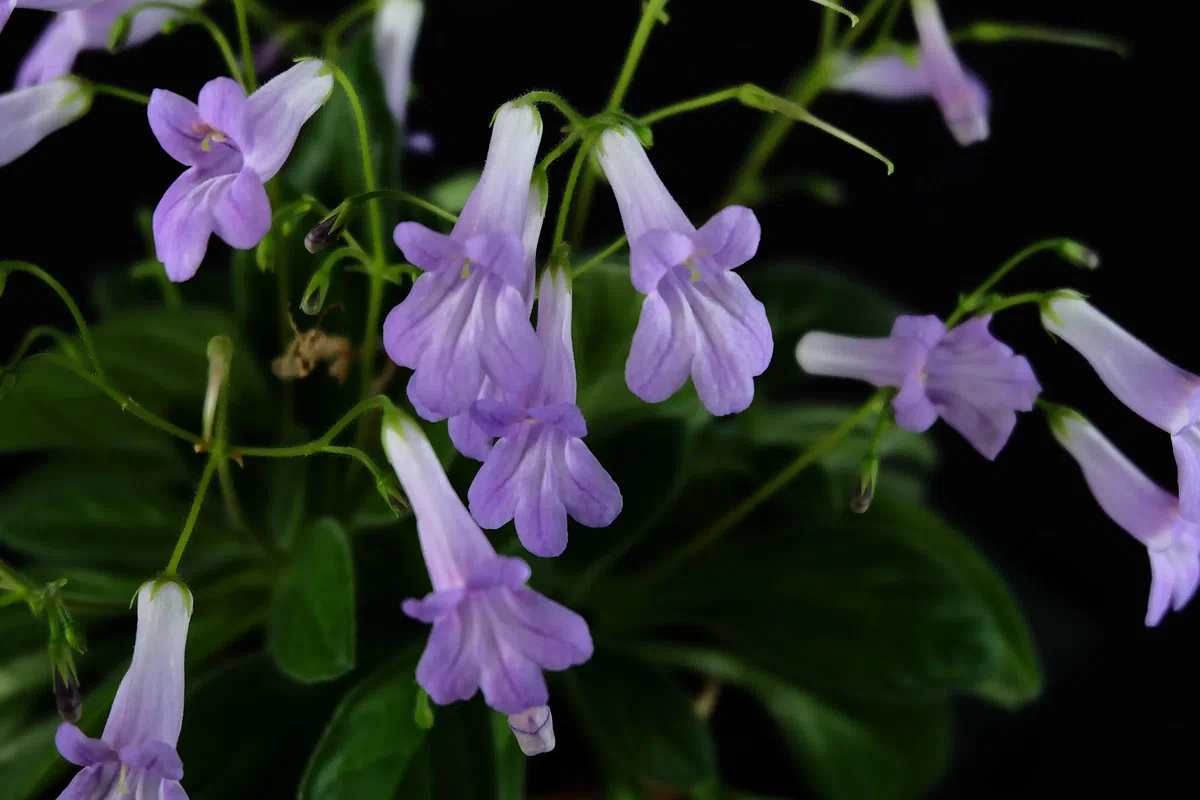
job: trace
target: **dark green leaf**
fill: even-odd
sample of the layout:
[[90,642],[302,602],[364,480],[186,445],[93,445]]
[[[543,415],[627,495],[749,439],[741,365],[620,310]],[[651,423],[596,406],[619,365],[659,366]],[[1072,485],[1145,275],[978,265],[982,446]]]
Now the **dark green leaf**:
[[493,749],[491,731],[487,716],[494,713],[477,697],[472,700],[435,708],[435,725],[427,734],[424,744],[414,756],[407,774],[395,796],[396,800],[442,800],[446,798],[469,798],[473,800],[495,797],[496,777],[493,772]]
[[311,683],[333,680],[347,672],[355,666],[355,588],[350,548],[344,531],[334,519],[322,519],[311,525],[303,534],[278,580],[271,605],[269,632],[269,649],[279,667],[296,681]]
[[944,697],[903,704],[888,702],[863,703],[832,700],[804,690],[720,652],[666,646],[645,648],[650,657],[663,662],[692,669],[753,692],[768,711],[805,767],[805,776],[830,800],[907,800],[921,796],[936,783],[947,767],[950,741],[949,708]]
[[428,194],[430,202],[452,213],[458,214],[464,207],[471,192],[475,187],[481,175],[480,170],[467,170],[455,174],[436,183],[430,187]]
[[336,710],[308,763],[299,790],[299,800],[351,800],[392,797],[401,783],[410,760],[424,740],[426,733],[415,724],[411,710],[416,702],[417,686],[414,676],[419,650],[413,650],[383,666],[347,694]]
[[[264,467],[266,474],[267,494],[265,503],[264,516],[267,530],[280,549],[286,551],[292,548],[305,517],[309,480],[308,459],[303,457],[266,459]],[[307,437],[301,437],[296,442],[307,440]]]
[[686,693],[656,668],[623,653],[599,651],[588,663],[565,674],[567,685],[570,689],[572,706],[594,745],[604,757],[610,769],[617,773],[683,788],[704,784],[716,776],[716,755],[708,730],[696,714]]

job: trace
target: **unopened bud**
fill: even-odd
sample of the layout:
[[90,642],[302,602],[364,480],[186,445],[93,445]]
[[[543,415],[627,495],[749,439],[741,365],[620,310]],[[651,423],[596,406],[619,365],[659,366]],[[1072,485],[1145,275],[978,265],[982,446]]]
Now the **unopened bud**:
[[130,33],[132,19],[130,13],[125,13],[118,17],[111,26],[108,33],[107,47],[109,51],[114,53],[123,48],[126,43]]
[[319,313],[323,306],[330,284],[329,270],[321,269],[312,276],[303,296],[300,305],[301,310],[306,314],[311,316]]
[[399,517],[408,508],[408,504],[400,490],[381,479],[377,481],[377,489],[394,513]]
[[269,232],[258,244],[255,248],[255,259],[258,269],[262,272],[273,272],[275,263],[276,245],[274,238]]
[[72,670],[56,666],[54,670],[54,688],[57,710],[63,721],[74,724],[79,721],[82,713],[83,703],[80,688]]
[[874,496],[878,477],[879,460],[868,455],[863,461],[855,488],[850,501],[850,508],[852,512],[860,514],[868,511]]
[[332,215],[324,220],[323,220],[310,230],[305,236],[304,243],[305,248],[311,253],[316,253],[322,250],[327,246],[332,235],[332,229],[336,222],[337,217]]
[[551,710],[546,706],[531,708],[508,717],[509,725],[523,753],[527,756],[531,756],[552,751],[555,746],[555,740]]
[[1076,241],[1067,240],[1060,246],[1059,251],[1064,259],[1077,266],[1087,269],[1097,269],[1101,262],[1100,256],[1095,251]]
[[434,713],[430,703],[428,694],[423,688],[418,687],[417,697],[414,709],[414,722],[420,730],[430,730],[434,724]]
[[207,354],[209,361],[209,372],[202,414],[202,435],[205,442],[211,441],[213,428],[216,416],[220,394],[233,354],[233,342],[227,336],[215,336],[208,343]]

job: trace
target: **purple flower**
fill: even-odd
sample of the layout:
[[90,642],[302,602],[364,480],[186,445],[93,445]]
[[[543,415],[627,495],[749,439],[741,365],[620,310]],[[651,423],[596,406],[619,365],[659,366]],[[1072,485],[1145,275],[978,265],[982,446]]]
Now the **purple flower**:
[[499,391],[519,392],[537,378],[545,358],[531,323],[525,294],[531,278],[522,237],[527,225],[532,171],[541,137],[541,121],[532,107],[507,103],[497,113],[483,173],[449,236],[414,222],[400,223],[393,236],[408,261],[424,270],[405,299],[386,317],[383,334],[386,351],[395,363],[415,370],[408,384],[408,396],[421,416],[432,421],[463,414],[480,395],[486,375]]
[[1042,319],[1048,330],[1064,340],[1084,356],[1110,391],[1134,412],[1170,434],[1177,466],[1181,513],[1188,520],[1200,523],[1200,413],[1200,377],[1175,366],[1082,299],[1058,299],[1051,302]]
[[1073,412],[1052,415],[1052,429],[1060,444],[1076,459],[1095,498],[1108,516],[1148,549],[1152,579],[1145,625],[1156,626],[1170,605],[1178,612],[1190,601],[1200,580],[1200,527],[1180,516],[1178,499],[1158,486],[1148,478],[1087,421]]
[[404,125],[410,93],[412,62],[425,5],[419,0],[386,0],[377,9],[373,30],[376,59],[383,82],[388,107],[398,125]]
[[68,76],[42,85],[30,87],[0,94],[0,167],[5,166],[23,155],[52,133],[63,128],[80,118],[89,110],[93,98],[91,90],[77,80]]
[[582,441],[587,426],[576,404],[576,378],[571,337],[571,296],[567,275],[560,269],[550,268],[543,277],[539,294],[538,332],[547,357],[541,379],[519,396],[503,400],[482,399],[472,405],[472,418],[488,437],[499,437],[467,493],[473,518],[484,528],[498,529],[514,518],[519,539],[529,552],[542,557],[559,556],[567,546],[567,514],[588,527],[606,527],[617,517],[623,504],[619,488]]
[[552,715],[548,705],[529,709],[508,717],[510,728],[513,732],[523,753],[527,756],[531,756],[552,751],[555,746]]
[[436,148],[436,142],[433,134],[427,131],[415,131],[407,136],[405,142],[405,147],[409,150],[420,155],[431,155]]
[[80,9],[97,4],[101,0],[0,0],[0,31],[2,31],[12,12],[18,7],[59,12],[75,9]]
[[765,371],[773,353],[773,341],[764,306],[756,300],[740,277],[731,272],[754,256],[760,239],[760,226],[752,210],[737,205],[724,209],[697,231],[659,178],[636,135],[628,128],[603,132],[597,156],[616,197],[630,248],[630,274],[635,289],[646,295],[626,366],[626,380],[631,392],[651,404],[667,400],[691,377],[704,406],[716,416],[740,412],[750,405],[754,392],[753,378]]
[[195,274],[205,254],[210,236],[214,233],[233,248],[252,249],[268,233],[273,213],[263,184],[277,174],[290,152],[302,126],[323,104],[332,92],[333,80],[320,60],[303,60],[247,97],[238,82],[222,77],[208,82],[200,91],[198,105],[170,91],[155,89],[148,107],[149,125],[165,151],[188,168],[167,190],[154,212],[153,225],[157,254],[172,282],[186,281]]
[[589,660],[594,647],[584,618],[525,586],[531,569],[521,559],[498,556],[455,493],[425,435],[411,419],[394,410],[384,420],[383,445],[415,513],[419,540],[434,591],[421,600],[407,599],[402,607],[407,615],[434,626],[417,668],[417,681],[438,705],[469,699],[481,688],[488,706],[511,716],[548,704],[548,693],[542,670],[563,670]]
[[920,42],[919,54],[915,63],[900,55],[891,54],[858,59],[844,57],[836,64],[832,88],[886,100],[904,100],[931,97],[937,102],[948,126],[959,144],[965,146],[986,140],[989,136],[990,99],[986,86],[972,73],[963,67],[956,54],[935,0],[913,0],[912,7]]
[[192,606],[191,593],[181,585],[170,581],[157,586],[152,582],[143,585],[138,594],[138,623],[132,662],[120,685],[100,740],[90,738],[70,722],[61,724],[56,735],[56,747],[66,760],[83,768],[60,796],[60,800],[105,800],[122,797],[186,800],[187,796],[179,783],[183,776],[183,765],[175,749],[182,726],[184,699],[184,654]]
[[[16,87],[24,87],[51,81],[70,72],[79,53],[86,50],[107,50],[109,32],[117,18],[138,4],[141,0],[103,0],[86,8],[61,12],[46,27],[19,67],[16,83]],[[170,10],[154,8],[143,10],[133,17],[125,44],[129,47],[142,44],[160,32],[167,21],[177,15]],[[204,0],[165,0],[181,7],[194,7]]]
[[976,317],[948,331],[935,315],[897,317],[890,338],[864,339],[819,332],[807,333],[798,344],[795,353],[802,369],[812,374],[859,379],[880,387],[899,388],[892,404],[898,426],[917,433],[927,430],[940,416],[988,459],[995,459],[1007,441],[1016,423],[1016,411],[1030,411],[1041,389],[1028,361],[994,338],[988,329],[991,316]]

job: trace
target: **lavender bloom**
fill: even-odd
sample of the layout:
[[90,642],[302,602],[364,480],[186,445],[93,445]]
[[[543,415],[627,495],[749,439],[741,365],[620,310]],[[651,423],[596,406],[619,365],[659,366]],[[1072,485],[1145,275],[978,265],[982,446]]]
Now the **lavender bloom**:
[[522,237],[527,225],[532,171],[541,137],[541,122],[533,108],[506,103],[497,113],[483,173],[448,237],[413,221],[398,224],[393,237],[409,262],[425,270],[404,300],[391,311],[384,323],[384,348],[395,363],[414,369],[407,394],[420,415],[431,421],[464,413],[480,395],[486,376],[499,391],[520,392],[541,373],[544,355],[531,323],[525,294],[531,278]]
[[1145,625],[1156,626],[1170,605],[1178,612],[1190,601],[1200,580],[1200,527],[1180,516],[1178,499],[1158,486],[1148,478],[1087,421],[1076,415],[1067,412],[1052,419],[1052,428],[1058,441],[1077,461],[1094,496],[1108,516],[1148,549],[1152,578]]
[[433,134],[427,131],[417,131],[407,135],[405,143],[405,147],[409,150],[420,155],[431,155],[437,146]]
[[383,445],[415,513],[419,540],[434,591],[421,600],[407,599],[402,607],[407,615],[434,626],[417,668],[417,680],[435,702],[443,705],[470,698],[481,688],[488,705],[504,714],[517,714],[548,704],[548,693],[542,670],[563,670],[589,660],[594,647],[584,618],[525,586],[531,569],[521,559],[498,556],[453,490],[433,450],[419,427],[409,418],[393,410],[384,422]]
[[183,766],[175,749],[182,726],[184,699],[184,653],[192,606],[191,593],[178,583],[168,582],[156,587],[153,582],[144,584],[138,592],[138,625],[132,662],[118,690],[101,739],[91,739],[70,722],[61,724],[56,735],[56,747],[66,760],[83,768],[60,796],[58,800],[106,800],[123,797],[163,800],[186,800],[187,796],[179,782],[183,776]]
[[173,92],[157,89],[152,93],[147,114],[151,128],[165,152],[189,168],[168,188],[153,214],[153,228],[157,254],[172,282],[188,281],[198,269],[213,233],[235,249],[253,249],[269,230],[273,213],[263,184],[275,176],[288,156],[303,124],[323,105],[333,89],[333,78],[320,60],[301,61],[247,97],[241,86],[230,78],[215,78],[201,89],[197,105]]
[[697,231],[659,178],[636,135],[628,128],[605,130],[597,155],[614,192],[630,246],[630,273],[634,288],[646,295],[626,366],[626,382],[633,393],[649,403],[663,402],[681,388],[690,375],[704,406],[716,416],[740,412],[750,405],[754,392],[753,379],[767,369],[774,346],[764,306],[755,299],[741,278],[731,272],[754,256],[760,239],[760,226],[752,210],[737,205],[724,209]]
[[1084,356],[1110,391],[1134,412],[1170,434],[1177,466],[1181,513],[1188,520],[1200,523],[1200,413],[1200,377],[1175,366],[1125,330],[1083,299],[1064,299],[1052,300],[1042,320],[1049,331],[1066,341]]
[[588,527],[606,527],[617,517],[623,504],[619,488],[582,441],[587,426],[576,404],[576,378],[571,337],[571,296],[566,273],[553,267],[544,274],[539,294],[538,332],[546,354],[546,364],[540,380],[520,396],[504,401],[481,399],[472,406],[472,419],[490,437],[500,437],[468,490],[470,509],[475,520],[484,528],[495,529],[514,519],[519,539],[529,552],[542,557],[559,556],[567,546],[567,514]]
[[[117,18],[138,4],[141,0],[103,0],[87,8],[63,11],[46,27],[19,67],[16,83],[16,87],[25,87],[47,82],[70,73],[78,54],[85,50],[107,50],[109,32]],[[177,15],[169,10],[155,8],[142,10],[132,19],[126,43],[127,47],[142,44],[160,32],[167,21]],[[181,7],[195,7],[204,0],[165,0]]]
[[931,97],[937,102],[950,130],[960,145],[965,146],[986,140],[989,136],[990,99],[986,86],[959,62],[935,0],[913,0],[913,13],[920,40],[919,56],[915,64],[901,56],[892,54],[860,59],[846,58],[835,64],[836,73],[832,88],[886,100],[904,100]]
[[387,0],[377,9],[373,32],[377,64],[384,84],[387,105],[398,125],[404,126],[410,91],[412,62],[425,5],[419,0]]
[[900,390],[892,402],[897,425],[912,432],[925,432],[940,416],[986,458],[995,460],[1016,425],[1016,411],[1030,411],[1041,389],[1028,361],[994,338],[988,330],[990,315],[972,319],[948,331],[937,317],[931,316],[902,316],[896,319],[889,339],[865,339],[818,332],[807,333],[798,344],[795,353],[802,369],[812,374],[859,379],[880,387],[895,387]]
[[75,9],[85,8],[96,4],[101,0],[0,0],[0,31],[2,31],[11,14],[18,6],[25,8],[60,12]]
[[552,715],[548,706],[534,707],[508,717],[509,724],[523,753],[527,756],[531,756],[552,751],[555,745]]
[[65,77],[45,84],[0,94],[0,167],[7,165],[26,153],[47,136],[82,117],[91,107],[92,91],[72,77]]

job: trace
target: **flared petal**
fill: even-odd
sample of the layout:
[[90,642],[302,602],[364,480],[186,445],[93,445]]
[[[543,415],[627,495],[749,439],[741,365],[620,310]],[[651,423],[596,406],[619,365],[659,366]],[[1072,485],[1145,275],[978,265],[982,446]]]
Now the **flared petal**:
[[933,80],[923,62],[912,62],[900,55],[889,54],[864,58],[857,58],[845,55],[835,61],[835,76],[830,86],[835,90],[860,94],[876,99],[887,100],[908,100],[933,97]]
[[470,632],[467,627],[470,622],[467,609],[460,605],[458,610],[439,619],[434,624],[425,648],[417,666],[416,677],[418,682],[436,703],[444,705],[471,698],[479,688],[481,676],[481,663],[468,638]]
[[[531,106],[506,103],[497,111],[492,127],[491,139],[482,174],[460,214],[452,235],[463,242],[482,233],[507,232],[520,237],[525,232],[533,168],[542,135],[541,119]],[[521,268],[525,263],[523,257],[516,267]]]
[[120,767],[115,764],[108,764],[89,767],[78,772],[69,784],[59,796],[57,800],[107,800],[112,796],[112,792],[116,787],[119,779]]
[[433,592],[420,599],[406,599],[402,605],[402,609],[406,615],[419,621],[432,624],[455,611],[466,596],[466,588],[457,588]]
[[407,221],[398,224],[394,230],[393,239],[408,261],[426,272],[460,271],[466,258],[462,243],[445,234],[434,231],[419,223]]
[[502,438],[496,442],[483,465],[477,473],[468,491],[468,500],[471,514],[479,525],[488,529],[500,528],[514,518],[519,497],[526,489],[529,463],[538,457],[540,453],[530,451],[539,447],[540,431],[527,427],[513,436]]
[[690,313],[677,292],[672,291],[666,294],[657,292],[647,296],[643,303],[625,369],[626,382],[630,390],[644,401],[653,403],[662,402],[674,394],[686,382],[692,367],[693,346],[687,315]]
[[954,49],[935,0],[915,0],[912,5],[914,18],[920,41],[922,66],[929,72],[933,94],[952,133],[959,144],[965,146],[986,140],[989,135],[989,111],[985,91],[981,97],[979,82],[963,68]]
[[529,188],[525,226],[521,238],[522,245],[525,255],[525,277],[522,292],[532,310],[536,277],[536,263],[538,244],[545,218],[548,199],[548,188],[543,191],[544,184],[534,180]]
[[187,281],[197,272],[206,252],[209,238],[214,230],[213,206],[220,204],[237,177],[237,173],[224,172],[221,168],[207,171],[193,166],[182,173],[163,195],[153,215],[153,228],[157,258],[164,264],[168,277],[175,282]]
[[247,101],[245,135],[250,143],[243,145],[246,164],[255,170],[265,183],[274,177],[285,162],[293,147],[303,125],[328,99],[333,89],[334,78],[321,60],[304,60],[274,78],[251,95]]
[[200,116],[207,124],[232,139],[238,148],[245,152],[250,149],[249,134],[247,119],[249,101],[242,86],[231,78],[222,76],[209,81],[201,89],[198,96],[197,105]]
[[761,227],[753,210],[740,206],[730,206],[717,213],[695,234],[694,241],[699,254],[709,261],[719,270],[729,270],[738,268],[753,258],[757,251],[761,237]]
[[75,725],[63,722],[58,728],[55,737],[55,746],[65,760],[80,767],[89,767],[93,765],[118,761],[118,755],[112,746],[101,740],[88,737]]
[[48,82],[69,74],[78,55],[85,46],[87,32],[80,14],[68,12],[57,16],[43,30],[38,39],[20,63],[15,84],[15,88],[24,88]]
[[505,282],[494,275],[487,275],[482,279],[481,300],[477,307],[481,322],[477,343],[484,370],[498,388],[505,391],[516,393],[526,389],[539,377],[545,362],[545,355],[540,341],[530,322],[526,303],[517,285]]
[[920,373],[914,372],[906,376],[899,386],[899,390],[891,402],[897,425],[905,430],[916,433],[921,433],[929,429],[938,419],[938,410],[928,398]]
[[1178,469],[1178,494],[1180,502],[1180,513],[1186,519],[1192,522],[1200,522],[1200,429],[1195,423],[1186,427],[1172,438],[1172,447]]
[[631,243],[639,240],[648,230],[669,230],[691,235],[696,230],[659,177],[635,133],[628,128],[616,129],[610,128],[601,135],[597,154],[601,167],[611,186],[619,208],[627,238]]
[[1200,377],[1175,366],[1118,325],[1083,299],[1059,299],[1051,302],[1050,312],[1042,316],[1047,329],[1076,349],[1091,365],[1108,389],[1129,408],[1153,424],[1173,434],[1197,419],[1193,409],[1199,402]]
[[525,461],[520,483],[516,487],[516,502],[514,521],[519,540],[529,553],[546,558],[557,557],[565,551],[567,544],[567,516],[565,507],[559,496],[557,481],[553,465],[556,458],[555,451],[563,446],[564,437],[561,433],[544,431],[532,446]]
[[214,233],[232,247],[245,250],[255,247],[269,232],[272,220],[272,210],[263,182],[252,168],[243,168],[223,192],[212,196],[211,209]]
[[473,404],[470,412],[473,420],[480,429],[493,438],[515,436],[521,432],[523,426],[530,418],[526,410],[513,404],[487,398],[482,398]]
[[102,736],[103,741],[118,750],[155,741],[162,742],[173,748],[177,744],[182,724],[184,701],[184,656],[192,606],[191,594],[178,583],[166,582],[156,587],[153,583],[144,584],[138,593],[138,621],[133,658],[129,668],[119,687]]
[[592,528],[606,527],[614,521],[621,511],[623,500],[618,486],[584,442],[576,438],[566,440],[565,446],[556,451],[555,475],[559,495],[569,515],[579,523]]
[[1157,626],[1170,607],[1176,579],[1174,564],[1167,553],[1150,551],[1149,556],[1151,571],[1151,584],[1145,620],[1145,625],[1149,627]]
[[16,6],[18,0],[0,0],[0,31],[2,31]]
[[521,293],[523,298],[527,282],[527,275],[525,250],[519,235],[510,231],[490,231],[470,237],[463,242],[463,251],[468,262],[468,269],[483,269],[498,277]]
[[388,0],[379,6],[375,16],[373,34],[377,65],[383,81],[387,105],[398,125],[404,126],[411,87],[411,73],[413,56],[424,11],[424,4],[419,0]]
[[92,93],[72,77],[66,76],[47,83],[0,94],[0,167],[8,164],[26,153],[46,137],[82,117],[90,108]]
[[710,413],[718,416],[742,412],[750,405],[754,394],[754,378],[766,369],[772,356],[773,341],[764,306],[752,294],[741,278],[730,272],[722,272],[695,283],[687,282],[676,273],[664,282],[663,292],[670,283],[689,306],[694,345],[691,375],[701,400]]
[[[479,426],[473,418],[472,411],[475,407],[473,403],[471,407],[466,413],[453,416],[448,421],[448,429],[450,437],[457,450],[462,454],[477,461],[484,461],[490,451],[495,437],[490,435]],[[485,377],[480,393],[479,400],[496,400],[499,393],[494,387],[490,379]]]
[[201,131],[204,125],[198,106],[191,101],[171,91],[156,88],[151,94],[147,110],[147,115],[151,131],[165,152],[184,166],[208,165],[223,158],[226,144],[210,142],[207,150],[202,146],[205,136]]
[[529,410],[529,417],[548,428],[553,429],[564,434],[569,438],[584,438],[587,434],[586,422],[578,406],[568,403],[560,403]]
[[442,333],[446,323],[446,316],[462,310],[461,305],[473,301],[473,287],[453,273],[436,274],[428,273],[417,278],[405,299],[390,311],[384,323],[383,336],[386,353],[396,364],[410,368],[415,368],[429,341]]
[[499,637],[543,669],[558,671],[587,662],[593,652],[593,643],[586,621],[578,614],[531,589],[521,587],[494,594],[500,600],[495,603],[500,624]]
[[656,291],[663,276],[692,256],[695,248],[691,237],[683,232],[664,229],[654,229],[645,232],[635,240],[630,241],[630,278],[635,289],[644,294],[649,294]]
[[542,278],[538,295],[538,317],[537,334],[545,355],[545,363],[537,389],[532,395],[528,407],[544,406],[554,404],[574,404],[576,400],[576,373],[572,335],[572,296],[569,280],[564,270],[552,268],[546,270]]
[[527,563],[520,558],[503,556],[496,556],[482,563],[469,577],[467,588],[473,592],[501,588],[520,588],[531,578],[531,570]]
[[183,778],[183,764],[178,754],[173,746],[161,741],[150,741],[122,748],[120,752],[120,759],[122,763],[162,779],[177,781]]

